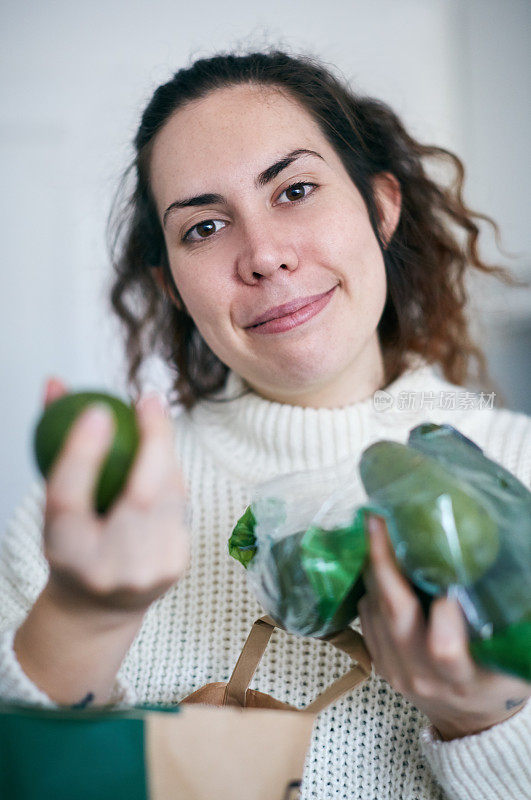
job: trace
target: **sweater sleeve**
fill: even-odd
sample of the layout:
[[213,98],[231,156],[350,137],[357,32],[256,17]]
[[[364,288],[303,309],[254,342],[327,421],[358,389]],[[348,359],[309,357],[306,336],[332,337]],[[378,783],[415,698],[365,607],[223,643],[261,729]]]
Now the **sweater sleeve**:
[[[13,643],[16,632],[45,586],[50,571],[42,550],[42,533],[45,499],[45,481],[37,480],[10,519],[0,542],[0,698],[43,706],[58,707],[23,671],[14,652]],[[135,701],[134,691],[124,678],[118,673],[110,698],[110,704],[121,706],[133,705]]]
[[445,791],[449,800],[520,800],[531,797],[531,701],[527,700],[525,707],[505,721],[481,733],[446,742],[439,735],[434,726],[425,727],[420,734],[420,747],[436,779]]
[[[436,779],[445,791],[449,800],[520,800],[531,797],[531,698],[524,707],[510,718],[481,733],[445,742],[433,725],[425,728],[420,732],[420,747]],[[531,487],[531,418],[519,413],[503,411],[497,415],[489,429],[486,451],[490,451],[490,456],[507,468],[529,488]]]

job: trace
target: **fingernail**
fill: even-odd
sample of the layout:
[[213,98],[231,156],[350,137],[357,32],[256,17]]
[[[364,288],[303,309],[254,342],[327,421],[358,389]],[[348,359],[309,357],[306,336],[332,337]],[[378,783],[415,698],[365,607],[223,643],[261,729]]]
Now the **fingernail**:
[[378,535],[381,529],[381,519],[374,515],[369,516],[368,528],[371,535]]
[[169,405],[165,396],[158,392],[152,391],[141,397],[137,404],[137,408],[143,412],[147,410],[148,414],[151,410],[163,411],[166,415],[169,409]]
[[113,424],[113,417],[108,407],[103,404],[99,403],[90,406],[83,416],[82,424],[85,429],[96,434],[105,432],[106,434]]
[[44,395],[45,403],[53,395],[54,389],[59,388],[61,382],[54,376],[50,376],[46,378],[44,386]]
[[386,548],[387,538],[385,530],[383,526],[383,520],[377,516],[371,516],[368,523],[371,553],[375,555],[381,555]]

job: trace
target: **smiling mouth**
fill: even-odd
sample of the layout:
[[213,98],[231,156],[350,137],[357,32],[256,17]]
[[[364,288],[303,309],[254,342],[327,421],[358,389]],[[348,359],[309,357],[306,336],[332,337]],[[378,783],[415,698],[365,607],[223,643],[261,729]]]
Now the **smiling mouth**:
[[250,327],[247,330],[257,334],[278,334],[287,332],[303,324],[320,313],[328,304],[338,285],[309,303],[287,314],[277,317],[268,320]]
[[257,319],[261,320],[247,327],[250,328],[255,328],[277,319],[282,319],[291,316],[297,312],[312,305],[318,301],[328,296],[336,288],[337,284],[329,290],[319,295],[310,296],[299,305],[300,301],[293,301],[277,308],[278,314],[273,309],[270,314],[265,314]]

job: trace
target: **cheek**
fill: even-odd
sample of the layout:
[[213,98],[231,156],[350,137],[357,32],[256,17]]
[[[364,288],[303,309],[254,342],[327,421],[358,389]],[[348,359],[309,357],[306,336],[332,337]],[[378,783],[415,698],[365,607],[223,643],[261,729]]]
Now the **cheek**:
[[320,229],[327,232],[317,240],[323,263],[329,263],[339,270],[344,281],[346,290],[358,294],[362,291],[365,296],[368,290],[373,289],[378,299],[385,290],[386,282],[384,258],[367,216],[348,208],[342,214],[336,213]]
[[220,306],[219,299],[223,295],[215,291],[210,280],[201,280],[201,276],[205,271],[200,264],[187,264],[185,269],[182,264],[176,264],[174,260],[170,259],[170,269],[172,273],[175,285],[190,315],[196,320],[212,316]]
[[366,224],[360,224],[357,228],[353,226],[347,235],[337,237],[337,250],[347,303],[345,307],[349,320],[354,309],[357,332],[375,330],[381,318],[386,301],[387,287],[384,258],[368,220]]

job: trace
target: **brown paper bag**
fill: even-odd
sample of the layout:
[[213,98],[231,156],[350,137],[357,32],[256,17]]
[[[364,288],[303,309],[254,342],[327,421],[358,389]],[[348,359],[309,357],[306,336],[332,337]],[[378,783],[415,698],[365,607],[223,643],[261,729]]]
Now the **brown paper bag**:
[[348,654],[356,664],[346,674],[332,684],[304,709],[299,710],[268,695],[248,688],[276,624],[270,617],[265,616],[255,621],[229,681],[207,684],[182,700],[182,711],[178,715],[156,714],[150,716],[150,728],[145,740],[150,767],[150,800],[296,800],[299,796],[305,758],[309,747],[315,718],[317,714],[367,678],[371,670],[371,660],[362,636],[350,628],[325,638],[331,645]]

